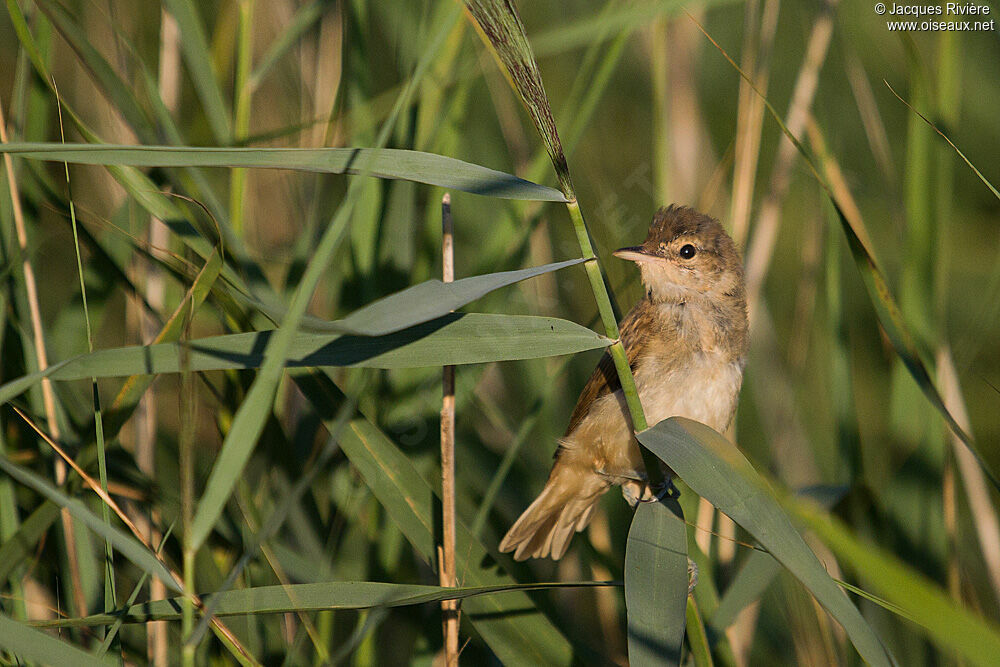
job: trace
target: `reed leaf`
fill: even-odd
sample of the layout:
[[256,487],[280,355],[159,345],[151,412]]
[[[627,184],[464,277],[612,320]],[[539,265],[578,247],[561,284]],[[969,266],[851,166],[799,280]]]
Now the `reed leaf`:
[[39,493],[58,506],[67,510],[73,517],[110,542],[118,552],[144,571],[158,578],[169,588],[180,593],[180,587],[164,564],[151,552],[133,537],[110,525],[94,514],[79,500],[68,495],[28,470],[12,462],[5,457],[0,457],[0,469],[17,481]]
[[787,507],[817,534],[842,562],[850,566],[867,587],[888,602],[891,610],[921,627],[928,638],[946,652],[954,652],[972,664],[986,666],[995,664],[1000,651],[1000,624],[984,618],[957,604],[949,594],[925,576],[876,544],[863,542],[853,535],[840,520],[821,510],[816,504],[802,500],[786,502]]
[[841,625],[862,658],[872,665],[892,665],[893,660],[875,632],[829,574],[793,526],[774,495],[750,463],[734,445],[709,427],[689,419],[674,417],[638,434],[637,438],[673,470],[696,492],[750,533],[770,554],[795,576]]
[[38,630],[0,614],[0,647],[14,654],[19,661],[35,662],[48,665],[77,665],[81,667],[99,666],[103,667],[118,664],[110,655],[102,659]]
[[104,144],[10,143],[0,145],[0,153],[8,153],[28,158],[93,165],[143,167],[250,167],[297,170],[310,172],[342,174],[366,174],[380,178],[408,180],[476,194],[501,198],[564,202],[566,198],[555,189],[529,182],[515,176],[452,158],[425,152],[397,149],[339,148],[222,148],[155,146],[135,146]]
[[[580,325],[556,318],[465,313],[455,313],[391,334],[376,337],[313,333],[300,331],[293,336],[289,347],[287,367],[322,367],[407,368],[482,363],[547,357],[605,347],[611,343],[608,339]],[[46,377],[59,381],[196,371],[260,368],[264,361],[264,349],[279,329],[210,337],[186,341],[100,350],[51,365],[44,371],[24,376],[0,386],[0,403],[9,401]]]
[[[499,585],[447,587],[367,581],[337,581],[331,582],[262,586],[203,595],[201,599],[206,606],[213,605],[215,615],[222,617],[331,610],[357,610],[400,607],[431,603],[449,599],[463,599],[503,593],[604,586],[620,586],[615,582],[560,582],[523,584],[511,583]],[[81,618],[71,618],[32,622],[32,626],[46,628],[86,627],[111,624],[117,620],[127,623],[143,623],[153,621],[180,620],[181,597],[134,604],[109,614],[96,614]]]
[[666,498],[656,503],[640,503],[632,520],[628,533],[624,572],[626,605],[628,613],[628,652],[630,665],[636,667],[648,665],[680,665],[686,625],[686,609],[689,583],[687,549],[687,532],[682,509],[674,498]]
[[[367,419],[360,418],[351,422],[340,442],[341,447],[396,526],[400,529],[426,564],[435,563],[437,558],[435,533],[437,494],[398,447]],[[463,605],[463,618],[467,618],[501,661],[506,664],[543,665],[569,665],[573,655],[569,642],[536,607],[524,592],[514,592],[507,595],[467,600]],[[513,581],[496,563],[495,557],[466,527],[462,521],[456,523],[456,571],[458,581],[471,586],[509,585]],[[294,375],[295,382],[328,425],[333,417],[332,405],[341,395],[330,379],[316,372]]]

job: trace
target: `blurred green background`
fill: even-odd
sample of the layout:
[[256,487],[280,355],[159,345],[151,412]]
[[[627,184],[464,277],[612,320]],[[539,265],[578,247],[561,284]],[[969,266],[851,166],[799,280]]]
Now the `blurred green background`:
[[[835,216],[819,186],[725,57],[699,30],[696,21],[751,75],[792,130],[819,155],[839,195],[847,195],[950,409],[970,431],[990,468],[1000,469],[1000,202],[947,143],[892,94],[886,83],[938,126],[991,183],[1000,182],[1000,31],[890,32],[870,2],[600,2],[519,2],[568,156],[577,194],[622,310],[641,296],[637,272],[609,252],[640,241],[656,208],[674,201],[719,217],[747,250],[754,334],[733,438],[756,465],[790,490],[823,486],[854,538],[891,553],[995,628],[1000,616],[1000,547],[995,530],[997,495],[978,475],[884,338]],[[452,2],[240,0],[197,3],[197,16],[211,60],[207,82],[193,74],[190,34],[178,34],[158,1],[7,2],[21,9],[64,103],[105,142],[308,147],[371,145]],[[457,368],[459,517],[478,528],[491,549],[542,486],[559,436],[599,353]],[[447,155],[553,186],[556,182],[529,119],[468,17],[457,17],[387,144]],[[156,330],[138,304],[138,292],[163,319],[174,310],[197,269],[164,271],[164,257],[181,262],[184,251],[102,167],[70,166],[72,196],[81,225],[89,305],[97,348],[147,342]],[[331,579],[434,583],[436,578],[392,524],[344,455],[337,454],[237,586]],[[346,188],[347,177],[268,170],[150,170],[154,184],[202,202],[233,240],[240,272],[257,265],[275,293],[286,300]],[[352,215],[350,229],[310,306],[312,314],[332,320],[390,293],[440,275],[440,188],[371,179]],[[252,374],[212,372],[185,397],[175,376],[159,377],[144,407],[109,445],[110,481],[138,512],[152,508],[161,530],[179,516],[178,447],[182,410],[196,409],[197,494]],[[231,627],[267,663],[303,664],[321,654],[314,642],[355,665],[431,663],[441,644],[436,605],[380,612],[331,612],[231,620]],[[50,364],[87,350],[63,166],[15,159]],[[306,465],[319,438],[316,415],[292,387],[285,388],[224,523],[197,561],[198,590],[210,591],[244,552],[249,516],[264,517]],[[501,201],[453,191],[457,277],[525,267],[579,256],[578,245],[562,205]],[[838,626],[784,573],[732,623],[716,628],[722,664],[819,664],[859,662]],[[100,540],[80,536],[81,595],[73,595],[60,531],[53,526],[11,571],[1,604],[6,614],[36,617],[101,609]],[[370,371],[358,405],[432,481],[437,479],[440,370]],[[0,95],[10,141],[60,141],[56,97],[30,61],[7,11],[0,14]],[[534,598],[570,640],[592,652],[583,662],[625,662],[624,608],[620,588],[541,592]],[[620,580],[630,509],[611,493],[565,559],[510,566],[520,581]],[[558,316],[596,327],[597,309],[582,269],[572,268],[487,295],[466,310]],[[0,195],[3,240],[1,373],[4,383],[26,373],[34,363],[6,170]],[[684,493],[692,544],[704,551],[703,588],[724,591],[751,551],[733,525]],[[870,601],[857,600],[902,665],[958,663],[931,633]],[[7,407],[0,412],[6,455],[51,477],[51,453]],[[90,387],[84,382],[56,386],[69,445],[81,448],[93,439]],[[39,501],[24,488],[6,488],[4,541]],[[192,337],[241,329],[212,299],[192,323]],[[810,540],[833,575],[864,588],[877,573],[855,571],[815,538]],[[96,53],[135,96],[135,115],[92,72]],[[137,625],[121,632],[129,660],[146,661],[146,630]],[[462,660],[479,665],[491,652],[473,637]],[[142,440],[155,442],[155,472],[139,459]],[[22,400],[40,424],[46,420],[39,395]],[[200,646],[202,660],[224,654],[210,638]],[[137,579],[124,563],[117,573],[126,592]],[[101,381],[108,402],[122,383]],[[191,220],[211,229],[208,218],[191,207]],[[67,120],[66,141],[84,140]],[[87,646],[89,635],[74,630],[69,639]]]

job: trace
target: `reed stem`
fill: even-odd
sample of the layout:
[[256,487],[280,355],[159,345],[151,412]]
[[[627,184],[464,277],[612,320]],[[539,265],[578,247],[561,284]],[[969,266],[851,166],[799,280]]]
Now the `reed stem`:
[[[456,587],[456,538],[455,531],[456,521],[455,498],[455,366],[444,366],[442,377],[443,396],[441,413],[440,434],[442,481],[442,543],[439,561],[439,577],[441,587]],[[459,600],[445,600],[441,602],[442,609],[446,664],[450,667],[458,664],[459,648]],[[442,248],[443,282],[449,283],[454,281],[454,259],[453,226],[450,194],[445,193],[442,199]]]

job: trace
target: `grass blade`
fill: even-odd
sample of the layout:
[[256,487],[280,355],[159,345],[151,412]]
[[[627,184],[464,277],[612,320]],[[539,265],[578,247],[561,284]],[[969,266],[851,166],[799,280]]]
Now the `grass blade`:
[[769,489],[750,463],[729,441],[708,427],[692,420],[675,417],[664,421],[637,435],[638,439],[666,463],[698,494],[705,498],[754,536],[767,551],[794,575],[842,626],[862,658],[872,665],[892,665],[892,659],[874,631],[824,568],[822,564],[794,528]]
[[[407,368],[478,363],[547,357],[606,347],[610,340],[572,322],[555,318],[464,313],[456,313],[389,335],[373,337],[297,332],[289,345],[287,365],[291,367],[340,366],[378,368]],[[182,342],[101,350],[52,365],[44,371],[19,378],[0,386],[0,404],[22,393],[46,376],[59,381],[179,372],[183,370],[198,371],[259,368],[264,363],[264,348],[280,329],[203,338]]]
[[[213,605],[216,616],[235,616],[330,610],[355,610],[398,607],[431,603],[449,599],[464,599],[510,592],[621,585],[615,582],[561,582],[526,584],[509,583],[497,585],[445,588],[437,586],[364,581],[330,582],[263,586],[204,595],[201,599],[206,605]],[[97,614],[83,618],[33,622],[34,627],[83,627],[109,624],[119,619],[124,623],[139,623],[176,620],[180,618],[180,598],[134,604],[112,614]]]
[[890,609],[919,625],[936,645],[947,651],[954,651],[973,664],[986,666],[995,664],[1000,651],[1000,626],[974,614],[955,603],[948,593],[926,577],[877,545],[860,541],[838,520],[818,508],[815,504],[799,501],[788,505],[834,552],[842,562],[850,564],[860,579],[872,590],[898,609]]
[[103,660],[95,656],[36,629],[13,620],[4,615],[0,615],[0,646],[16,655],[19,661],[25,661],[51,665],[77,665],[82,667],[114,665],[118,663],[110,657]]
[[67,509],[72,516],[89,527],[96,533],[110,542],[122,555],[144,571],[158,578],[175,591],[180,592],[180,588],[168,570],[158,558],[135,539],[97,517],[79,500],[71,497],[34,474],[4,457],[0,457],[0,469],[22,484],[31,488],[60,507]]
[[629,529],[624,570],[626,603],[628,622],[628,653],[630,665],[637,667],[647,665],[679,665],[685,632],[689,578],[687,552],[687,531],[680,505],[671,497],[660,502],[639,504]]
[[[350,424],[340,442],[342,448],[386,511],[426,563],[435,562],[434,516],[433,509],[435,493],[402,451],[367,419],[357,419]],[[572,656],[569,643],[536,607],[529,597],[520,593],[469,600],[463,605],[465,615],[504,664],[570,664]],[[492,554],[469,531],[461,521],[456,524],[456,559],[458,581],[474,586],[510,584],[513,580],[497,566]],[[294,375],[296,383],[326,422],[332,417],[332,407],[341,394],[327,377],[314,373]]]
[[512,175],[442,155],[401,149],[332,148],[223,148],[119,145],[105,144],[10,143],[0,145],[0,153],[9,153],[31,158],[84,164],[141,167],[249,167],[283,169],[340,174],[368,174],[381,178],[408,180],[497,198],[564,202],[565,198],[559,191],[524,180]]
[[998,199],[1000,199],[1000,193],[992,184],[966,156],[951,140],[948,136],[937,127],[934,123],[898,94],[887,81],[882,80],[895,97],[922,120],[942,138],[946,141],[949,145],[992,193]]
[[59,507],[51,501],[47,501],[39,506],[23,521],[18,529],[0,548],[0,580],[6,580],[17,566],[33,555],[33,551],[38,543],[59,516]]
[[414,325],[426,322],[449,313],[495,290],[523,280],[584,262],[584,259],[575,259],[527,269],[494,273],[466,278],[447,283],[435,279],[424,282],[374,302],[343,319],[312,329],[366,336],[377,336],[395,332]]

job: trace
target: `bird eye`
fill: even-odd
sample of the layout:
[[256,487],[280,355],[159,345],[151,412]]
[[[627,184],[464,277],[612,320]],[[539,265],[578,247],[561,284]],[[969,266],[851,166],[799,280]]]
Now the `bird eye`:
[[684,259],[690,259],[695,256],[696,252],[696,248],[690,244],[686,244],[679,249],[679,255]]
[[665,243],[661,242],[658,247],[659,250],[661,254],[665,254],[667,249],[667,247]]

